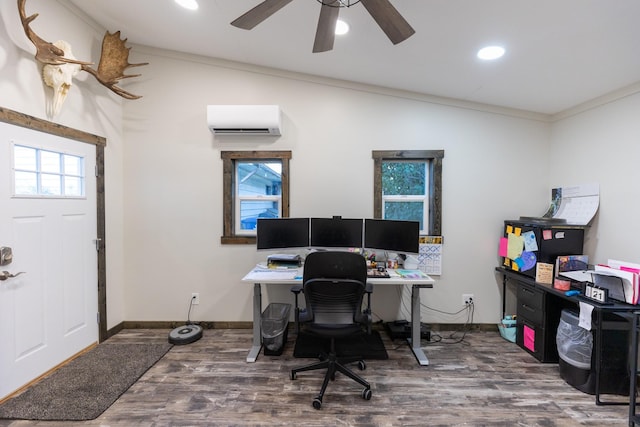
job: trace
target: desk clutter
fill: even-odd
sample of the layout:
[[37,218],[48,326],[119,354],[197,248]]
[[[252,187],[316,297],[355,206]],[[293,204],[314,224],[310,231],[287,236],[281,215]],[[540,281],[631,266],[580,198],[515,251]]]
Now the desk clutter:
[[280,268],[278,267],[295,268],[302,266],[302,258],[300,255],[288,254],[274,254],[267,257],[267,266],[270,268]]
[[[577,289],[584,298],[600,303],[608,304],[614,301],[635,305],[639,304],[640,294],[640,264],[633,263],[617,260],[609,259],[606,265],[601,264],[593,266],[593,269],[588,269],[572,271],[559,271],[558,276],[563,279],[569,280],[573,289]],[[554,285],[555,289],[561,289]]]

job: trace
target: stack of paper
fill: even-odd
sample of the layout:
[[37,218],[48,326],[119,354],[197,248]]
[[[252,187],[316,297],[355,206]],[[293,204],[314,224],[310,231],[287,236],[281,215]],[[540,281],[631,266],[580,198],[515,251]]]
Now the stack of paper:
[[638,300],[640,299],[640,264],[631,263],[609,259],[607,265],[596,265],[594,274],[603,274],[621,277],[623,284],[625,301],[630,304],[638,304]]

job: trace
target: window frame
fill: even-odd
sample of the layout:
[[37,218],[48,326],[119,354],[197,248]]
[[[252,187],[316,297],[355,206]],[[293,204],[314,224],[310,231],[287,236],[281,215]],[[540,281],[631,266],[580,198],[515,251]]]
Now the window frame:
[[245,162],[252,161],[262,162],[273,161],[281,162],[282,166],[281,181],[281,217],[289,217],[289,185],[290,181],[289,162],[292,156],[292,151],[222,151],[221,156],[223,163],[223,234],[221,237],[221,244],[256,244],[256,237],[251,235],[237,234],[235,230],[236,226],[237,215],[235,207],[236,197],[236,162],[239,161]]
[[381,219],[383,210],[382,179],[382,164],[386,161],[392,162],[405,161],[423,161],[427,162],[428,189],[428,222],[426,231],[428,235],[433,235],[437,236],[442,235],[442,213],[441,209],[442,199],[442,160],[444,156],[444,150],[375,150],[371,152],[374,163],[374,185],[373,192],[374,204],[373,209],[375,218]]

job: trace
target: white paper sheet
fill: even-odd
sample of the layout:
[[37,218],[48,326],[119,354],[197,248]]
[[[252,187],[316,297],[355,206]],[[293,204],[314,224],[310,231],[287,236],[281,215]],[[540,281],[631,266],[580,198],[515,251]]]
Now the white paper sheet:
[[243,280],[259,282],[265,280],[269,281],[286,280],[293,280],[298,274],[298,270],[280,270],[276,269],[272,270],[254,269],[245,276]]
[[580,301],[579,304],[580,309],[579,320],[579,326],[586,330],[591,331],[592,320],[591,322],[592,317],[593,305]]

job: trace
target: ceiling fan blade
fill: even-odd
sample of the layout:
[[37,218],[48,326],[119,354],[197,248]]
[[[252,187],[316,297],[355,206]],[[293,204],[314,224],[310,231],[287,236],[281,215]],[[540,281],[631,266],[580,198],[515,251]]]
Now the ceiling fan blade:
[[323,3],[320,12],[316,34],[313,49],[313,53],[323,52],[332,50],[333,48],[335,37],[335,28],[339,13],[339,7],[330,6]]
[[231,22],[231,25],[240,28],[248,30],[252,29],[292,1],[293,0],[265,0],[238,18]]
[[397,44],[405,40],[416,32],[388,0],[361,0],[362,4],[388,37],[393,44]]

